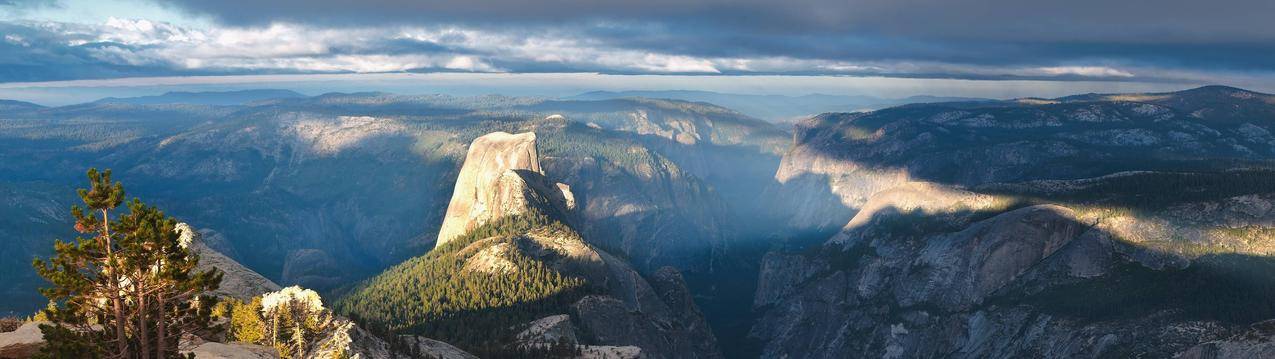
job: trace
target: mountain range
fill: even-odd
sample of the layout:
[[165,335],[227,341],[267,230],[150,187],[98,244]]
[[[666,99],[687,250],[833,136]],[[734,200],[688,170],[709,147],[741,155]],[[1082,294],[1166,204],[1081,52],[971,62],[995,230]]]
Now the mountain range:
[[[25,315],[42,305],[29,258],[48,255],[52,239],[72,236],[68,212],[78,178],[87,167],[109,167],[140,196],[200,230],[202,244],[268,282],[316,288],[343,314],[372,334],[438,339],[480,356],[502,356],[510,347],[568,340],[598,357],[1066,357],[1260,357],[1275,355],[1272,248],[1275,214],[1275,96],[1235,88],[1210,86],[1169,93],[1088,94],[1049,99],[919,101],[859,111],[842,97],[752,97],[693,92],[591,93],[567,99],[337,93],[302,98],[283,93],[230,102],[105,101],[57,108],[6,102],[0,115],[0,238],[0,274],[10,282],[0,309]],[[809,114],[789,127],[769,121]]]
[[736,110],[753,117],[780,124],[791,124],[804,118],[822,113],[835,112],[857,112],[874,110],[906,104],[952,102],[989,101],[985,99],[962,97],[946,97],[919,95],[900,98],[885,98],[863,95],[842,95],[810,94],[798,96],[780,95],[760,95],[681,90],[682,91],[593,91],[566,98],[574,100],[597,100],[635,97],[667,99],[715,104]]
[[294,91],[288,90],[264,89],[256,89],[254,90],[221,91],[187,92],[167,92],[160,95],[132,97],[107,97],[94,102],[99,103],[127,104],[138,105],[183,104],[192,105],[216,105],[223,106],[244,105],[257,101],[280,99],[300,98],[305,96]]

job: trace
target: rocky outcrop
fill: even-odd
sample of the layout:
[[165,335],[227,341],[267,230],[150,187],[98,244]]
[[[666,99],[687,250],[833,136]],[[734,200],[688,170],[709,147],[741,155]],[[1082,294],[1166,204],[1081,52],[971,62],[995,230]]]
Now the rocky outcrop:
[[[278,353],[272,348],[253,344],[208,342],[195,337],[183,339],[182,346],[184,353],[191,353],[200,359],[251,359],[256,358],[261,359],[278,358]],[[48,323],[44,322],[28,322],[15,331],[0,334],[0,358],[9,359],[20,359],[31,358],[44,346],[45,342],[39,325]]]
[[29,358],[38,352],[44,345],[44,340],[39,326],[42,322],[30,322],[22,324],[18,329],[10,332],[0,333],[0,358],[8,359]]
[[[509,250],[517,250],[519,255],[538,260],[563,274],[583,278],[599,293],[581,298],[562,310],[570,315],[550,316],[528,324],[521,335],[526,343],[540,346],[553,342],[548,338],[573,341],[585,349],[591,349],[601,354],[625,356],[626,350],[612,350],[604,347],[638,347],[644,358],[719,358],[720,354],[710,329],[695,305],[677,271],[667,267],[656,274],[655,282],[650,282],[623,260],[586,244],[580,237],[548,231],[537,230],[520,237]],[[471,246],[486,245],[480,241]]]
[[515,337],[520,341],[529,344],[542,345],[550,345],[557,342],[578,343],[580,342],[570,316],[564,314],[562,315],[554,315],[539,319],[527,324],[525,329]]
[[525,330],[516,336],[523,346],[549,348],[555,345],[566,344],[574,345],[580,353],[579,359],[631,359],[643,358],[642,349],[636,346],[588,345],[581,344],[577,328],[573,325],[571,316],[563,314],[542,318],[527,324]]
[[[562,310],[570,314],[550,316],[530,323],[516,337],[525,344],[547,346],[561,340],[602,353],[612,353],[624,357],[625,350],[614,351],[603,347],[637,347],[647,358],[719,358],[720,354],[710,329],[691,298],[679,273],[668,266],[656,274],[655,282],[648,282],[643,276],[622,260],[588,245],[578,237],[543,231],[535,231],[516,240],[514,248],[520,255],[539,260],[563,274],[583,278],[600,294],[585,296]],[[490,262],[489,258],[477,262]]]
[[536,137],[534,133],[511,134],[503,132],[496,132],[476,138],[471,144],[457,179],[452,198],[440,229],[436,246],[441,246],[452,239],[494,219],[526,213],[529,208],[534,207],[544,210],[566,209],[569,197],[573,207],[574,198],[569,191],[569,187],[548,183],[544,178],[536,145]]
[[447,343],[431,339],[418,336],[402,336],[400,339],[406,344],[415,348],[416,352],[436,358],[441,359],[477,359],[478,357],[473,355]]
[[[391,350],[389,343],[365,330],[350,320],[337,317],[332,328],[321,336],[320,340],[315,346],[315,350],[307,355],[313,358],[339,358],[338,354],[353,358],[378,359],[388,359],[400,357],[404,354]],[[427,357],[446,359],[476,359],[477,357],[451,345],[440,341],[418,336],[404,335],[399,338],[404,344],[414,347],[415,352]]]
[[580,359],[638,359],[645,358],[641,349],[633,346],[585,346],[581,348]]
[[670,307],[670,316],[676,319],[676,324],[682,326],[682,330],[687,336],[677,338],[676,347],[692,347],[692,352],[704,354],[703,358],[719,358],[723,357],[718,353],[719,344],[707,322],[693,298],[681,273],[672,267],[663,267],[655,272],[649,279],[653,288],[660,296],[663,302]]
[[188,352],[194,355],[196,359],[271,359],[279,357],[277,351],[273,348],[265,346],[239,343],[230,343],[206,342],[195,347]]
[[185,245],[194,253],[200,256],[200,261],[196,270],[204,271],[215,268],[223,273],[223,277],[219,287],[211,294],[237,298],[243,300],[247,300],[255,296],[282,289],[279,285],[221,253],[211,248],[204,242],[202,233],[185,223],[180,223],[175,227],[180,236],[179,241]]
[[1275,357],[1275,321],[1267,321],[1253,324],[1249,329],[1227,338],[1205,342],[1178,353],[1175,357],[1179,359],[1206,359],[1239,358],[1251,359]]

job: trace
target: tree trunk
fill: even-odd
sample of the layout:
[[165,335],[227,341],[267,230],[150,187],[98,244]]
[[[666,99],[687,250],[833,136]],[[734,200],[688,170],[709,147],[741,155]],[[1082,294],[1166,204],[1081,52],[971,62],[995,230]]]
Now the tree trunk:
[[137,297],[138,313],[136,317],[139,329],[140,353],[142,359],[150,359],[150,355],[154,349],[149,339],[147,320],[149,315],[146,299],[147,295],[144,295],[144,285],[140,278],[135,281],[134,287]]
[[162,290],[158,295],[157,302],[158,306],[157,331],[157,351],[159,359],[168,358],[166,344],[167,346],[166,305],[166,301]]
[[125,316],[120,291],[120,277],[116,268],[114,268],[115,263],[109,224],[109,218],[107,209],[101,209],[103,225],[102,235],[104,239],[107,256],[107,264],[104,269],[109,274],[108,279],[111,283],[110,288],[111,292],[108,296],[112,302],[116,330],[114,334],[116,343],[117,352],[116,357],[121,358],[126,358],[128,354],[127,341],[127,336],[125,326]]

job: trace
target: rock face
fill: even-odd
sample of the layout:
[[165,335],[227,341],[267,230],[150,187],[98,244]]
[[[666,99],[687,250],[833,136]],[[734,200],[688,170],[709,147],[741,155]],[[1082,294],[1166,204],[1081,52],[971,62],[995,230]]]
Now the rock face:
[[[308,357],[321,358],[337,358],[339,353],[343,353],[349,357],[373,359],[388,359],[398,357],[391,349],[389,343],[365,330],[350,320],[338,317],[334,322],[332,329],[322,335],[312,352],[308,353]],[[439,358],[458,359],[468,359],[476,357],[448,344],[422,337],[410,336],[402,338],[411,345],[414,345],[419,353]]]
[[40,322],[30,322],[22,325],[16,330],[10,332],[0,333],[0,358],[10,359],[11,358],[29,358],[40,350],[44,345],[44,340],[41,332],[39,328]]
[[1176,358],[1188,359],[1252,358],[1268,358],[1275,357],[1275,322],[1267,321],[1265,322],[1257,323],[1247,330],[1228,338],[1211,341],[1199,344],[1179,354]]
[[[1146,250],[1122,241],[1095,223],[1096,217],[1051,203],[1006,209],[986,196],[949,190],[948,195],[918,196],[899,193],[912,188],[919,194],[935,194],[929,185],[906,185],[881,195],[898,201],[896,206],[871,206],[816,254],[769,254],[764,262],[755,307],[765,313],[751,333],[766,342],[763,355],[835,358],[851,353],[887,357],[1077,357],[1145,355],[1167,357],[1227,331],[1226,324],[1178,314],[1184,307],[1154,307],[1140,320],[1072,310],[1072,305],[1109,305],[1103,297],[1120,287],[1101,289],[1109,281],[1130,281],[1129,272],[1152,271],[1136,260]],[[918,215],[924,207],[934,211],[929,215]],[[930,204],[916,201],[929,196]]]
[[[605,294],[587,296],[573,303],[569,310],[585,337],[593,339],[582,344],[608,346],[630,346],[640,348],[644,356],[650,358],[721,358],[720,351],[710,329],[693,302],[685,301],[687,290],[683,281],[667,280],[660,282],[668,288],[660,288],[648,282],[635,270],[620,259],[601,251],[597,251],[606,269]],[[666,266],[662,271],[677,271]]]
[[[1168,94],[1090,95],[1049,100],[906,106],[868,113],[819,115],[796,126],[793,145],[777,175],[779,193],[796,200],[775,202],[794,228],[841,227],[820,246],[801,252],[771,252],[764,257],[753,304],[759,315],[749,334],[762,342],[762,357],[840,358],[1129,357],[1266,357],[1271,352],[1269,322],[1275,312],[1265,308],[1273,248],[1268,240],[1275,229],[1275,186],[1264,163],[1275,157],[1269,122],[1255,119],[1275,111],[1275,97],[1229,88],[1211,87]],[[801,212],[803,201],[822,210]]]
[[681,273],[672,267],[663,267],[655,272],[649,279],[653,288],[660,296],[663,302],[669,306],[671,316],[677,319],[676,324],[682,326],[687,336],[678,338],[678,343],[674,346],[685,347],[690,347],[692,352],[711,354],[709,358],[718,358],[722,356],[717,354],[718,342],[703,315],[694,300]]
[[[774,356],[799,353],[804,356],[834,358],[850,353],[868,353],[889,357],[928,357],[961,349],[966,317],[986,303],[991,296],[1070,243],[1079,239],[1086,228],[1068,208],[1050,205],[1031,206],[1002,213],[983,220],[971,221],[972,217],[944,219],[942,224],[958,229],[953,232],[915,227],[907,213],[919,208],[950,208],[966,206],[974,211],[989,209],[995,201],[979,201],[979,195],[949,191],[948,195],[940,195],[928,185],[918,184],[894,189],[890,197],[899,200],[898,207],[873,206],[874,211],[864,211],[824,249],[835,254],[825,257],[770,254],[764,262],[755,304],[767,313],[753,329],[753,335],[769,340],[763,356]],[[904,194],[909,188],[917,192]]]
[[1045,101],[1013,101],[908,105],[865,113],[832,113],[819,115],[796,124],[793,131],[794,144],[785,155],[775,177],[780,184],[774,192],[775,209],[798,228],[834,228],[844,223],[872,194],[910,180],[969,186],[988,183],[1095,177],[1122,171],[1175,169],[1180,170],[1220,170],[1275,157],[1275,137],[1271,137],[1272,123],[1259,119],[1275,110],[1275,96],[1222,87],[1207,87],[1175,93],[1077,96]]
[[586,296],[559,310],[566,314],[546,317],[528,324],[522,335],[529,344],[543,345],[559,339],[567,340],[602,354],[609,353],[625,357],[626,350],[615,351],[605,347],[632,347],[648,358],[721,358],[720,354],[710,329],[690,296],[677,270],[667,266],[656,273],[656,282],[650,282],[624,261],[603,251],[593,248],[577,237],[565,236],[549,232],[532,232],[519,248],[521,255],[539,260],[564,274],[585,278],[596,294]]
[[436,246],[441,246],[455,237],[462,235],[482,224],[497,218],[525,213],[526,209],[533,206],[546,209],[567,207],[569,198],[573,207],[574,199],[567,186],[550,185],[545,182],[536,145],[536,135],[531,132],[516,135],[503,132],[496,132],[476,138],[471,144],[457,179],[452,198],[440,229]]
[[417,353],[427,354],[435,358],[444,359],[477,359],[478,357],[466,352],[447,343],[418,336],[405,336],[401,339],[407,344],[416,348]]
[[230,343],[207,342],[197,346],[189,351],[198,359],[265,359],[278,358],[278,352],[273,348],[265,346],[237,343]]
[[[183,341],[183,347],[194,346],[185,353],[193,353],[198,359],[259,359],[278,358],[278,354],[273,348],[257,345],[238,343],[205,342],[199,339],[192,341]],[[15,331],[0,334],[0,358],[9,359],[20,359],[31,358],[44,346],[45,342],[39,327],[42,322],[31,322],[25,324]]]
[[580,358],[611,359],[642,358],[642,349],[636,346],[586,345],[582,345],[577,333],[577,329],[572,323],[572,316],[563,314],[546,317],[527,324],[527,328],[516,337],[523,345],[548,348],[558,343],[574,343],[581,353]]
[[518,340],[532,344],[547,345],[562,341],[573,343],[578,343],[579,339],[577,336],[575,327],[572,325],[570,315],[556,315],[542,318],[527,324],[527,328],[517,335]]
[[709,189],[709,185],[653,151],[634,146],[626,146],[625,151],[642,160],[623,165],[593,156],[570,156],[545,158],[541,165],[556,181],[570,183],[576,198],[575,217],[579,218],[579,230],[592,243],[602,245],[622,254],[643,271],[652,271],[668,264],[684,270],[707,270],[715,249],[725,246],[722,225],[726,209],[720,197]]
[[176,228],[180,235],[179,241],[186,244],[191,251],[200,256],[200,260],[197,270],[203,271],[212,268],[220,270],[224,275],[219,288],[211,294],[222,296],[227,296],[245,300],[266,293],[281,290],[280,286],[256,272],[245,267],[236,261],[211,248],[204,242],[202,234],[186,223],[179,223]]

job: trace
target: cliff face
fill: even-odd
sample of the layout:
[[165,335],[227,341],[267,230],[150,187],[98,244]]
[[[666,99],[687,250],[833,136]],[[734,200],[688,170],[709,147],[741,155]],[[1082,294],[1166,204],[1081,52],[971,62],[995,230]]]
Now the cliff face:
[[644,271],[650,271],[669,265],[685,270],[708,269],[714,251],[726,245],[722,230],[724,207],[720,198],[709,190],[709,186],[665,159],[653,157],[651,161],[640,166],[641,172],[632,173],[621,167],[593,157],[556,157],[546,159],[543,165],[556,179],[568,183],[581,200],[575,214],[580,219],[578,228],[590,242],[618,252]]
[[1269,117],[1262,117],[1274,109],[1274,96],[1224,87],[1208,87],[1175,93],[1077,96],[1057,99],[909,105],[865,113],[827,113],[803,121],[794,126],[793,143],[776,174],[775,210],[797,228],[836,228],[850,218],[874,193],[907,181],[923,181],[971,187],[986,183],[1095,177],[1123,171],[1218,171],[1275,158],[1275,139]]
[[1269,323],[1275,314],[1264,302],[1274,281],[1269,279],[1274,188],[1268,161],[1275,156],[1269,120],[1260,117],[1274,108],[1271,96],[1226,88],[1206,88],[1172,94],[1100,95],[1037,101],[907,106],[868,113],[822,115],[797,125],[794,144],[776,177],[796,200],[782,205],[797,206],[806,199],[831,198],[819,213],[794,210],[789,222],[797,228],[840,227],[825,243],[803,252],[769,252],[763,261],[753,308],[760,316],[749,334],[763,342],[763,356],[815,358],[864,357],[1191,357],[1260,356],[1268,350]]
[[[495,132],[477,138],[471,143],[456,182],[452,198],[449,204],[438,236],[437,247],[493,219],[525,213],[530,206],[547,209],[566,206],[566,195],[555,186],[552,191],[542,183],[544,174],[541,168],[534,133],[511,134],[503,132]],[[532,189],[536,186],[542,187],[539,191]]]
[[1137,214],[1077,204],[1010,204],[1002,197],[911,183],[878,194],[844,230],[816,251],[804,253],[771,253],[765,258],[753,307],[763,314],[750,333],[765,342],[764,355],[833,358],[852,353],[888,357],[1030,357],[1167,356],[1260,352],[1264,341],[1231,336],[1251,323],[1275,316],[1262,304],[1270,281],[1259,278],[1272,265],[1265,258],[1269,245],[1254,246],[1249,239],[1270,224],[1265,211],[1245,211],[1272,203],[1268,195],[1176,204],[1154,212]]

